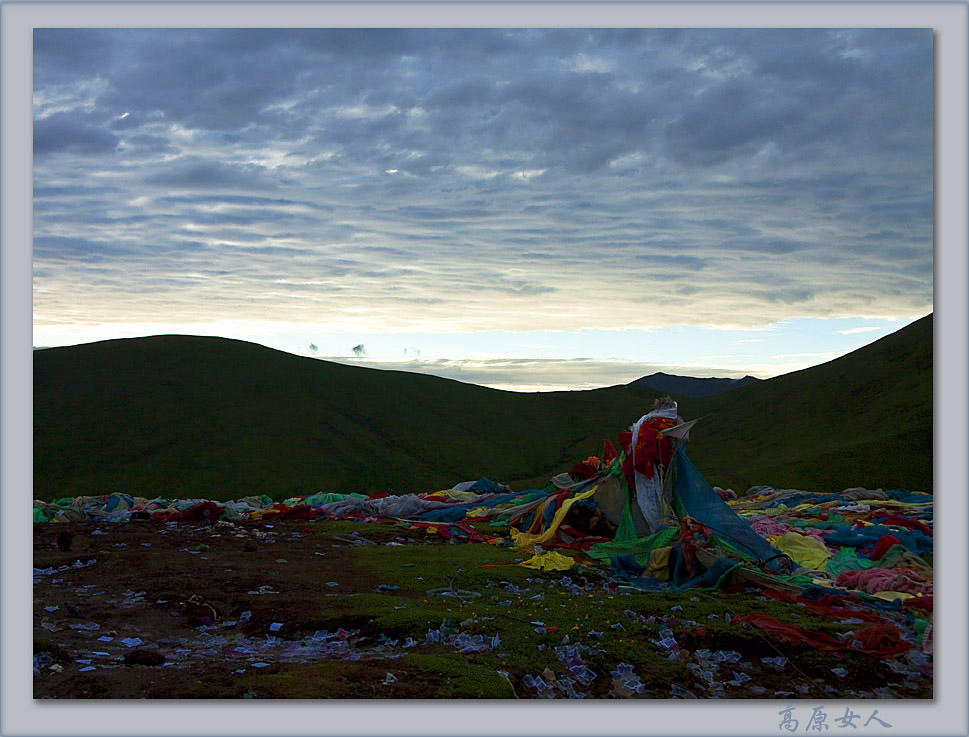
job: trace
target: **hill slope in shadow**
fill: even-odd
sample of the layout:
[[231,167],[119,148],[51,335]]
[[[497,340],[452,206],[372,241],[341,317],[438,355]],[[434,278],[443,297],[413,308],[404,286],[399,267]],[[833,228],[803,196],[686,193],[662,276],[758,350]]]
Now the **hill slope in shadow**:
[[722,395],[690,401],[693,416],[705,415],[691,448],[691,456],[701,469],[711,469],[708,476],[741,489],[758,483],[833,491],[847,486],[894,487],[931,491],[933,487],[933,318],[931,314],[890,335],[828,363],[736,389]]
[[[649,408],[657,392],[643,386],[620,386],[588,391],[525,394],[500,391],[425,375],[348,366],[299,356],[236,340],[187,336],[156,336],[34,351],[34,497],[42,499],[117,491],[145,497],[231,499],[264,492],[277,499],[319,491],[403,493],[447,488],[459,481],[487,476],[519,488],[542,487],[550,476],[599,451],[603,440],[615,436]],[[703,398],[681,398],[681,414],[688,418],[703,416],[691,444],[691,457],[712,482],[741,489],[762,483],[828,491],[854,485],[932,489],[932,324],[930,315],[894,334],[830,363]]]
[[406,492],[434,490],[486,475],[511,483],[528,478],[548,478],[585,446],[595,449],[604,437],[652,402],[653,391],[635,388],[540,394],[505,392],[425,375],[354,367],[293,355],[241,341],[191,336],[156,336],[36,351],[34,399],[35,493],[36,498],[118,491],[145,496],[231,498],[264,492],[276,498],[319,491]]

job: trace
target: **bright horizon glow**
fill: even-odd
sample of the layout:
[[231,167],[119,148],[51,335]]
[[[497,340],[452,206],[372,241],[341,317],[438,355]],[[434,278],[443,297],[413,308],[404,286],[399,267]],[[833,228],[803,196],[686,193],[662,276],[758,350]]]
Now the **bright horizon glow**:
[[[86,327],[60,326],[34,330],[35,348],[66,346],[103,340],[173,334],[212,336],[243,340],[304,357],[332,361],[357,366],[428,374],[503,390],[523,392],[585,390],[627,383],[655,372],[703,378],[741,378],[747,375],[765,379],[819,365],[869,344],[910,324],[912,320],[884,320],[882,326],[860,330],[847,327],[858,320],[800,319],[752,332],[690,327],[642,330],[513,333],[509,332],[454,334],[340,333],[317,332],[303,325],[266,323],[176,324],[110,324]],[[363,346],[358,356],[352,348]],[[743,337],[757,332],[759,338]]]

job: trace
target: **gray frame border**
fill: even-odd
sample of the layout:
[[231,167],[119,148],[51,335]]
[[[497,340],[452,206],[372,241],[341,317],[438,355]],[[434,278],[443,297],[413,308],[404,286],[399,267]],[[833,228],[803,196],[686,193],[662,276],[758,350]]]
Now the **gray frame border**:
[[[888,734],[969,734],[966,667],[967,555],[967,372],[967,200],[967,42],[969,22],[966,2],[796,3],[501,2],[386,2],[261,4],[253,2],[199,3],[188,1],[165,3],[3,2],[0,6],[0,43],[2,82],[0,252],[0,509],[2,565],[2,616],[0,620],[0,734],[132,734],[128,718],[147,728],[141,734],[485,734],[513,732],[523,734],[777,734],[777,702],[709,703],[591,704],[556,704],[552,711],[540,704],[502,704],[499,717],[491,704],[316,704],[267,703],[224,706],[208,702],[170,704],[89,704],[34,702],[30,697],[30,680],[23,677],[29,654],[31,583],[22,560],[30,555],[26,489],[31,486],[31,124],[30,37],[25,28],[36,26],[283,26],[288,25],[419,26],[623,26],[894,26],[893,17],[905,16],[904,25],[936,27],[936,139],[935,392],[936,488],[941,494],[936,518],[946,555],[936,555],[937,577],[945,581],[935,615],[946,640],[937,653],[936,699],[930,704],[904,704],[904,716]],[[882,703],[882,714],[895,713],[895,705]],[[866,705],[850,702],[857,712]]]

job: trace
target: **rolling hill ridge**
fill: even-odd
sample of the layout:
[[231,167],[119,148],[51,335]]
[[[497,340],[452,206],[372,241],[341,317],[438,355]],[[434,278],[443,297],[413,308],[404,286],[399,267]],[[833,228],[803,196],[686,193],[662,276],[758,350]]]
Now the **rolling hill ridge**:
[[740,379],[718,378],[704,378],[670,375],[662,372],[658,372],[633,381],[630,385],[643,385],[659,392],[674,394],[683,397],[699,397],[716,395],[760,380],[755,377],[747,375]]
[[[146,497],[228,499],[265,493],[277,499],[320,491],[400,493],[443,489],[463,480],[488,476],[517,488],[540,487],[552,476],[595,452],[648,409],[659,392],[638,384],[586,391],[526,394],[506,392],[419,374],[354,367],[297,356],[241,341],[191,336],[153,336],[34,351],[34,497],[42,499],[117,491]],[[860,485],[932,490],[932,318],[931,314],[896,333],[828,364],[736,388],[715,396],[691,398],[674,395],[687,419],[703,416],[690,447],[691,456],[710,481],[740,489],[760,483],[824,490]]]
[[736,389],[719,396],[690,400],[691,416],[707,416],[691,450],[691,456],[701,469],[710,468],[723,484],[769,483],[773,485],[836,491],[850,485],[931,491],[933,487],[933,326],[931,314],[890,335],[833,361]]

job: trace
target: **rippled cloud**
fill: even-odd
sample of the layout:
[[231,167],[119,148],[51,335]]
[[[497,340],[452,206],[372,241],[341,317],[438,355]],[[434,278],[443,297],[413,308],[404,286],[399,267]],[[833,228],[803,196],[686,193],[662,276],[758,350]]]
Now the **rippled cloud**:
[[675,325],[762,326],[793,317],[917,317],[931,310],[933,292],[932,41],[931,30],[338,30],[118,30],[36,29],[34,62],[35,324],[221,320],[308,322],[350,332],[365,328],[402,331],[567,330]]

